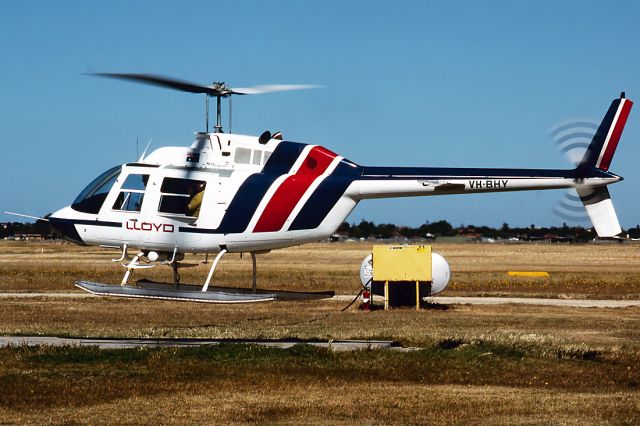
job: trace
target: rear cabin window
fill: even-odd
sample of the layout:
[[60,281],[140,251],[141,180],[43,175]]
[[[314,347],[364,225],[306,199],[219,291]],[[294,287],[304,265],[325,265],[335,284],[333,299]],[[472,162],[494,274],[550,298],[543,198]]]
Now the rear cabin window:
[[240,148],[235,149],[234,162],[237,164],[247,164],[258,165],[265,164],[269,157],[271,153],[270,152],[257,149],[253,150],[248,148]]
[[234,162],[238,164],[250,164],[251,156],[251,151],[253,150],[246,148],[236,148],[235,153]]
[[266,164],[268,160],[271,155],[271,152],[267,151],[264,152],[263,160],[263,164]]
[[149,177],[149,174],[130,174],[126,179],[121,188],[121,190],[113,206],[114,210],[137,212],[141,210],[142,203],[144,198],[144,194]]
[[206,181],[180,178],[171,178],[169,177],[164,179],[161,188],[161,197],[158,212],[193,217],[198,217],[203,196],[206,185]]
[[262,151],[260,150],[255,150],[253,151],[253,155],[252,164],[255,165],[260,165],[261,163]]

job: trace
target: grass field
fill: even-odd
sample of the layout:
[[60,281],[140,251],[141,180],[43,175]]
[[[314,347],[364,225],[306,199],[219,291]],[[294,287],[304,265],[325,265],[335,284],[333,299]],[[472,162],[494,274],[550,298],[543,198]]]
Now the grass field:
[[[452,269],[452,279],[444,295],[498,295],[587,298],[623,298],[640,299],[640,244],[599,244],[577,245],[539,243],[534,244],[434,244],[432,249],[446,257]],[[74,290],[73,282],[80,279],[119,284],[124,271],[119,263],[113,263],[109,260],[121,256],[118,251],[92,247],[81,247],[64,243],[46,243],[2,242],[0,246],[0,291],[51,291]],[[258,257],[258,278],[260,286],[273,289],[310,290],[334,290],[340,294],[356,294],[360,287],[358,275],[360,263],[371,250],[372,245],[365,243],[311,244],[275,251]],[[224,257],[217,270],[214,281],[230,286],[251,286],[251,256],[230,254]],[[182,282],[203,283],[211,264],[202,264],[204,255],[188,255],[184,262],[199,265],[181,270]],[[505,272],[514,271],[546,271],[551,274],[549,279],[510,278]],[[141,273],[148,278],[167,281],[172,278],[169,267],[158,267]],[[137,272],[132,281],[143,276]]]
[[3,420],[11,422],[147,423],[336,423],[340,422],[393,423],[564,423],[637,423],[640,419],[637,395],[638,383],[630,360],[614,362],[543,358],[500,345],[473,344],[453,349],[435,347],[407,353],[382,350],[346,353],[336,353],[300,346],[285,350],[230,345],[217,348],[101,351],[89,348],[20,348],[0,351],[3,389],[0,408]]
[[[0,348],[0,423],[354,423],[419,423],[638,424],[640,420],[640,309],[570,308],[513,305],[493,306],[456,305],[417,312],[411,309],[365,312],[354,308],[340,312],[346,301],[275,302],[237,306],[103,298],[65,299],[44,296],[30,299],[3,297],[0,312],[0,334],[77,336],[253,338],[270,339],[393,339],[419,350],[407,352],[385,350],[339,353],[302,346],[287,350],[227,345],[208,348],[99,351],[91,348]],[[505,295],[580,298],[640,299],[640,245],[616,245],[486,244],[434,245],[434,250],[444,255],[453,267],[452,282],[443,295]],[[124,269],[108,262],[117,252],[62,244],[4,243],[0,245],[0,292],[45,292],[74,291],[73,282],[78,279],[117,283]],[[370,248],[368,244],[311,244],[259,256],[259,287],[298,290],[334,290],[345,295],[359,291],[358,268]],[[251,273],[250,257],[225,256],[215,277],[230,286],[250,286]],[[508,278],[508,270],[549,271],[549,279]],[[202,282],[209,265],[200,265],[182,272],[184,282]],[[144,277],[168,280],[170,268],[146,270]],[[201,256],[186,259],[190,262],[203,260]]]

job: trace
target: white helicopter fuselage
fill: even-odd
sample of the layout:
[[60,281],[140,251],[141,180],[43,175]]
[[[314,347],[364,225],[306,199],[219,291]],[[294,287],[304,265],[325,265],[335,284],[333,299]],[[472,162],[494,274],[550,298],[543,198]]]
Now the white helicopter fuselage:
[[[607,170],[621,132],[615,133],[616,126],[624,125],[617,115],[607,122],[608,114],[601,126],[611,130],[607,136],[594,141],[591,148],[598,150],[586,154],[583,166],[567,170],[521,169],[369,167],[360,166],[320,146],[286,141],[223,133],[198,133],[191,147],[166,147],[157,149],[144,159],[110,169],[91,183],[73,203],[49,216],[51,223],[68,238],[80,244],[136,248],[144,252],[184,253],[213,252],[261,252],[324,239],[334,233],[361,199],[376,198],[570,188],[576,188],[600,236],[614,236],[621,231],[606,186],[623,179]],[[624,98],[615,100],[609,111],[628,111],[631,102]],[[204,189],[196,212],[191,204],[198,186]]]
[[[134,248],[164,252],[216,252],[225,246],[229,252],[259,252],[328,238],[355,207],[356,200],[348,195],[340,197],[331,207],[331,213],[313,228],[290,229],[293,221],[321,182],[327,178],[343,158],[334,154],[326,168],[320,173],[305,173],[304,161],[315,161],[309,154],[316,146],[295,144],[298,149],[302,148],[298,160],[284,173],[277,175],[264,173],[265,165],[281,141],[274,138],[261,145],[256,137],[217,133],[198,133],[192,147],[165,147],[156,150],[143,160],[111,169],[111,175],[118,176],[109,183],[109,175],[88,192],[99,191],[101,182],[111,184],[96,213],[95,205],[85,209],[79,202],[55,212],[49,220],[71,240],[82,244]],[[172,179],[183,182],[205,182],[205,187],[198,216],[192,216],[186,211],[165,206],[170,198],[188,200],[190,196],[187,191],[167,192],[165,182]],[[128,186],[132,176],[141,176],[137,185]],[[285,194],[285,202],[269,203],[275,196],[281,198]],[[292,187],[299,197],[296,202],[289,197]],[[316,148],[325,161],[329,159],[324,150]],[[124,199],[135,195],[135,202],[123,203]],[[265,178],[248,182],[252,176]],[[278,217],[279,222],[273,223],[273,215]]]

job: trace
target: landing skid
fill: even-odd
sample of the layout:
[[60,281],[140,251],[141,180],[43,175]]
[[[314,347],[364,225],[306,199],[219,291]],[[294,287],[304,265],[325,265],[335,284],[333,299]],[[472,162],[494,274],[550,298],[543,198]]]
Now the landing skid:
[[[178,256],[178,247],[174,248],[172,258],[161,263],[170,266],[173,272],[173,283],[160,283],[147,280],[139,280],[134,286],[128,285],[128,281],[133,271],[137,269],[143,269],[157,266],[149,263],[158,260],[158,254],[150,258],[150,252],[139,251],[127,264],[121,264],[127,269],[119,286],[105,284],[88,281],[78,281],[75,285],[79,288],[95,295],[108,296],[197,302],[210,303],[250,303],[280,300],[310,300],[334,297],[335,292],[300,292],[261,290],[257,289],[257,276],[256,253],[250,251],[252,262],[252,285],[251,289],[220,287],[209,287],[218,263],[227,252],[227,248],[222,245],[212,264],[204,285],[198,286],[180,283],[179,267],[196,266],[180,263],[184,255]],[[118,259],[113,259],[114,262],[120,262],[127,258],[127,243],[122,246],[122,256]],[[146,256],[150,262],[140,262]]]
[[162,283],[145,280],[139,280],[135,286],[126,286],[112,285],[87,281],[77,281],[75,286],[95,295],[137,298],[214,303],[251,303],[273,301],[315,300],[331,298],[336,295],[334,291],[311,292],[302,292],[271,290],[221,287],[211,287],[205,292],[201,291],[201,287],[196,285],[182,284],[176,286],[170,283]]
[[[276,300],[281,301],[308,300],[328,299],[335,296],[335,291],[303,292],[266,289],[259,289],[235,287],[209,286],[208,292],[219,292],[229,294],[248,295],[274,295]],[[136,284],[138,287],[152,289],[169,289],[173,287],[172,284],[153,281],[151,280],[141,279]],[[179,284],[179,290],[190,290],[199,289],[200,286],[193,284]]]
[[[181,285],[177,288],[172,284],[160,286],[143,287],[123,285],[111,285],[86,281],[78,281],[75,285],[79,288],[95,295],[135,298],[156,299],[164,300],[227,304],[236,303],[251,303],[272,301],[276,300],[276,295],[272,293],[254,294],[246,294],[217,291],[209,291],[203,292],[198,287]],[[192,287],[194,290],[186,290],[185,287]]]

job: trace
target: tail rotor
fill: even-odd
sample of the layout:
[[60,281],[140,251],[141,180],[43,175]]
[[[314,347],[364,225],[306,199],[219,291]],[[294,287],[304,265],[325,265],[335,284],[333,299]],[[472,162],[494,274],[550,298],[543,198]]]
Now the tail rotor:
[[[623,91],[619,98],[613,100],[602,122],[597,127],[589,121],[576,121],[562,124],[551,130],[550,135],[556,145],[576,166],[576,189],[577,196],[572,193],[565,196],[554,210],[554,214],[562,219],[574,222],[583,222],[587,216],[600,237],[614,237],[622,232],[610,195],[605,183],[597,183],[597,178],[603,178],[621,180],[622,178],[608,171],[631,109],[633,102],[626,98]],[[582,204],[584,210],[580,209],[578,201]],[[591,177],[596,183],[589,183]]]

